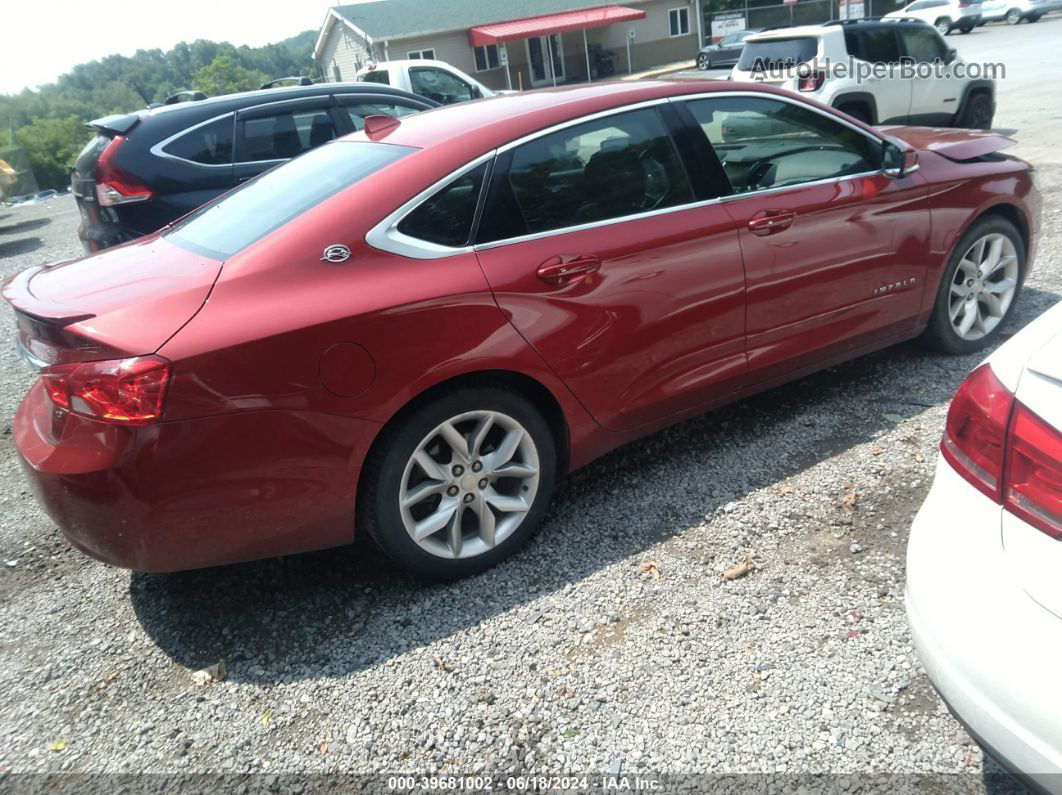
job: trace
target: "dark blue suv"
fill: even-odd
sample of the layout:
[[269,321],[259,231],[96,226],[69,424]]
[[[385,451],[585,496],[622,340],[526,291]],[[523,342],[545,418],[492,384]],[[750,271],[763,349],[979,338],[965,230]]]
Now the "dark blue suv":
[[437,106],[432,100],[383,85],[368,83],[334,83],[265,89],[158,106],[128,114],[108,116],[88,123],[96,135],[79,154],[71,171],[71,184],[81,216],[78,234],[87,252],[92,252],[154,232],[238,184],[325,142],[362,128],[366,115],[400,116]]

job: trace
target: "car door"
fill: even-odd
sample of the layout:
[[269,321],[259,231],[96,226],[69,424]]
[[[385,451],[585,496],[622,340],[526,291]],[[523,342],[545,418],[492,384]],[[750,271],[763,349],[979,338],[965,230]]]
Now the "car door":
[[949,49],[940,34],[932,27],[911,25],[899,27],[899,32],[905,56],[916,64],[933,65],[942,72],[940,77],[912,80],[912,95],[908,123],[930,126],[945,126],[951,122],[958,110],[965,81],[956,79],[953,74],[954,62],[949,63]]
[[861,83],[859,90],[873,95],[876,111],[875,123],[895,123],[904,121],[910,111],[913,81],[902,77],[898,69],[901,59],[901,48],[895,25],[888,23],[845,29],[845,40],[849,56],[873,65],[874,69]]
[[336,118],[333,114],[333,98],[329,95],[264,104],[240,110],[236,115],[236,130],[234,174],[237,183],[245,181],[306,151],[328,142],[336,137]]
[[746,376],[744,344],[744,278],[735,222],[717,201],[707,199],[698,182],[695,191],[665,123],[666,102],[656,106],[620,111],[570,124],[503,151],[497,159],[477,237],[477,255],[500,306],[521,333],[603,427],[627,430],[703,404],[737,389]]
[[831,115],[794,100],[735,94],[691,99],[684,103],[720,160],[732,187],[722,204],[738,226],[746,276],[747,304],[746,337],[751,380],[760,382],[876,344],[911,329],[917,320],[927,271],[930,225],[927,191],[917,174],[894,180],[881,174],[881,141]]

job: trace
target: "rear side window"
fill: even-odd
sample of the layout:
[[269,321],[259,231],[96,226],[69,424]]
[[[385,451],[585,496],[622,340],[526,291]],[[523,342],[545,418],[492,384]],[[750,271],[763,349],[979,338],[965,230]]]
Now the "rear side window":
[[900,50],[895,28],[875,28],[853,31],[846,31],[845,37],[847,50],[851,56],[870,63],[897,63],[900,59]]
[[379,84],[390,85],[388,70],[372,70],[361,75],[359,80],[363,82],[375,83]]
[[461,247],[468,244],[479,196],[488,164],[483,164],[451,183],[420,205],[399,223],[398,231],[411,237],[449,247]]
[[[479,243],[628,216],[692,201],[692,189],[672,141],[660,117],[653,108],[615,114],[540,137],[514,150],[505,183],[491,195],[491,214],[483,220]],[[506,214],[514,213],[522,221],[520,230]]]
[[233,116],[229,115],[192,129],[166,144],[162,151],[169,155],[205,165],[227,165],[233,162]]
[[224,260],[345,188],[397,161],[415,149],[388,144],[343,141],[316,149],[289,163],[269,171],[197,210],[164,235],[167,240],[191,251],[219,260]]
[[251,162],[290,159],[319,146],[335,138],[335,129],[327,109],[323,108],[294,112],[288,111],[269,116],[246,119],[241,122],[242,134],[239,162]]
[[818,48],[818,39],[814,37],[799,37],[786,39],[775,39],[760,41],[746,41],[737,68],[742,71],[761,71],[792,67],[809,61],[816,55]]

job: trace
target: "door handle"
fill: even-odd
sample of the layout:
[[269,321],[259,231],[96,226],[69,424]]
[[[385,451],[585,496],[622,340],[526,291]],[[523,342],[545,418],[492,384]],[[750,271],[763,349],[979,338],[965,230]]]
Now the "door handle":
[[775,210],[764,210],[753,216],[748,223],[748,227],[755,235],[764,236],[776,233],[789,228],[795,219],[796,213],[791,211]]
[[560,255],[551,258],[542,263],[537,270],[537,275],[539,279],[548,284],[555,285],[564,285],[579,281],[600,269],[601,263],[598,257],[590,255]]

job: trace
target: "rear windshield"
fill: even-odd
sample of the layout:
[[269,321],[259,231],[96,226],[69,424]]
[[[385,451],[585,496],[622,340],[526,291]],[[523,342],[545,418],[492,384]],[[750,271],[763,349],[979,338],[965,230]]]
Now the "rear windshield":
[[803,37],[801,38],[775,39],[760,41],[746,41],[737,66],[739,71],[763,71],[791,67],[810,61],[816,54],[818,47],[818,39],[814,37]]
[[345,188],[395,162],[415,150],[407,147],[378,143],[340,141],[322,146],[273,169],[194,212],[164,235],[167,240],[191,251],[219,260],[224,260]]

